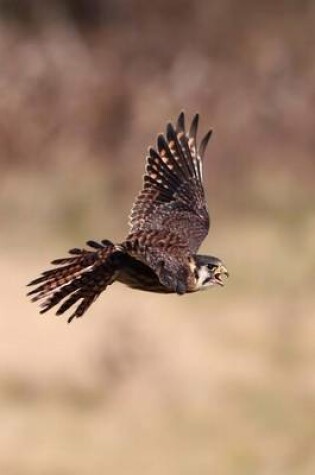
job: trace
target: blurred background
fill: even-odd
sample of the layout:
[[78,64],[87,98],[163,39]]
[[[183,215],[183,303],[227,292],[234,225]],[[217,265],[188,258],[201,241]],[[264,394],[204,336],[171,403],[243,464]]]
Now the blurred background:
[[[315,265],[315,128],[315,1],[302,0],[255,1],[249,0],[154,0],[0,0],[0,215],[1,223],[0,414],[0,473],[4,475],[141,474],[150,475],[311,475],[315,473],[315,304],[314,287]],[[127,231],[127,217],[132,201],[140,189],[146,151],[169,119],[174,120],[183,108],[189,120],[197,110],[201,115],[200,135],[211,127],[215,130],[205,159],[204,172],[213,228],[201,250],[221,257],[232,274],[225,287],[181,298],[135,292],[116,284],[95,303],[84,318],[67,325],[65,318],[38,315],[38,308],[25,299],[25,284],[47,268],[50,259],[64,256],[69,247],[82,247],[87,239],[122,240]]]

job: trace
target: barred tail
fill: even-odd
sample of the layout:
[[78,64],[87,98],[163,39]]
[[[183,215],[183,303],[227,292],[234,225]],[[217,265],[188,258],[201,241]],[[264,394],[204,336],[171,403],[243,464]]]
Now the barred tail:
[[115,267],[113,262],[111,262],[111,257],[115,252],[115,245],[108,240],[104,240],[99,243],[92,241],[88,241],[87,244],[92,250],[74,248],[69,251],[70,256],[52,261],[52,264],[58,266],[57,268],[44,271],[40,277],[30,282],[28,286],[38,285],[35,289],[31,290],[27,295],[32,297],[33,302],[43,299],[40,313],[45,313],[53,307],[61,303],[55,315],[61,315],[71,307],[79,302],[74,311],[68,319],[69,324],[73,318],[80,318],[106,287],[112,283],[115,277]]

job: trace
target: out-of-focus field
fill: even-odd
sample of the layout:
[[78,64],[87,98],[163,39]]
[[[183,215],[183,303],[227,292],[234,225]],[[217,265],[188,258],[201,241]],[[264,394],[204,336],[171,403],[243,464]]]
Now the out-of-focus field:
[[315,332],[313,279],[314,273],[314,250],[312,246],[315,222],[309,217],[291,243],[288,226],[257,221],[221,222],[218,215],[212,238],[206,244],[204,249],[214,249],[224,256],[231,273],[231,278],[224,289],[215,289],[188,297],[162,296],[133,292],[118,285],[111,288],[97,302],[86,317],[68,326],[65,320],[48,315],[44,317],[37,316],[37,309],[24,298],[24,284],[42,269],[48,256],[60,255],[61,246],[50,243],[48,247],[42,244],[38,255],[19,251],[1,255],[1,274],[2,304],[0,362],[1,425],[0,432],[0,471],[5,474],[85,474],[92,473],[195,474],[312,474],[315,466],[314,446],[315,428]]
[[[1,299],[0,322],[0,475],[124,475],[313,475],[315,471],[315,292],[315,187],[314,99],[315,95],[314,12],[313,2],[193,1],[143,1],[59,0],[12,2],[0,0],[0,277]],[[107,238],[120,241],[127,232],[127,213],[140,186],[146,150],[170,118],[174,119],[183,107],[189,118],[198,110],[201,114],[201,131],[212,125],[215,131],[205,159],[204,174],[213,228],[201,251],[222,257],[231,275],[225,287],[183,297],[145,294],[114,285],[107,290],[82,319],[67,325],[65,318],[38,314],[38,307],[27,300],[25,284],[47,268],[48,262],[90,239]]]

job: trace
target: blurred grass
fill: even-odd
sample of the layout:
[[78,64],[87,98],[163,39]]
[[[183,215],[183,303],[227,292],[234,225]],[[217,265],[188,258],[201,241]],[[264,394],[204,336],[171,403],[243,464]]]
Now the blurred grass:
[[[65,320],[52,316],[38,317],[37,308],[25,300],[22,289],[25,283],[45,267],[47,260],[64,253],[68,246],[81,245],[84,239],[105,237],[123,237],[125,225],[106,199],[106,186],[102,189],[102,177],[88,176],[83,188],[67,186],[68,178],[58,184],[58,193],[47,193],[43,200],[36,198],[56,180],[50,176],[44,183],[37,176],[29,178],[28,203],[13,193],[16,208],[30,223],[8,219],[8,231],[17,231],[2,257],[1,285],[7,317],[0,320],[4,344],[0,350],[0,406],[2,425],[0,432],[0,470],[7,474],[57,474],[118,473],[173,474],[216,473],[224,475],[252,474],[311,475],[315,462],[313,450],[315,413],[314,344],[315,333],[313,280],[315,263],[313,241],[315,221],[307,205],[296,218],[294,205],[282,215],[247,211],[233,215],[214,203],[212,231],[203,249],[223,257],[232,275],[226,287],[182,298],[133,292],[118,285],[109,289],[93,307],[87,317],[67,327]],[[94,215],[104,217],[104,221],[88,220]],[[0,238],[4,242],[9,238],[9,232]],[[80,205],[86,199],[90,209]],[[71,210],[65,219],[64,211]]]
[[214,226],[202,249],[223,258],[231,274],[225,288],[181,298],[137,293],[118,285],[109,289],[93,307],[86,317],[70,326],[53,316],[39,317],[37,308],[24,298],[24,284],[46,267],[48,260],[63,254],[70,247],[83,245],[87,238],[122,239],[126,231],[126,217],[137,189],[122,192],[119,200],[115,201],[128,170],[119,175],[86,167],[78,177],[70,169],[46,175],[31,173],[7,173],[2,185],[0,212],[4,227],[0,238],[3,251],[1,281],[6,318],[0,320],[3,343],[0,349],[0,406],[2,425],[0,432],[0,472],[11,475],[113,473],[178,474],[203,474],[242,475],[246,474],[311,475],[315,464],[313,449],[315,415],[314,342],[315,331],[313,279],[315,268],[315,252],[313,241],[315,229],[313,191],[293,180],[270,183],[267,174],[258,186],[252,176],[245,195],[239,194],[229,208],[227,196],[210,188],[208,196]]
[[[315,265],[314,118],[314,6],[312,2],[281,1],[277,2],[221,1],[179,2],[131,0],[127,2],[54,0],[0,1],[0,223],[0,281],[2,304],[0,323],[0,473],[6,475],[164,474],[269,475],[313,475],[315,470],[314,285]],[[223,258],[232,276],[224,288],[183,297],[140,294],[115,284],[95,303],[86,317],[69,325],[52,315],[38,317],[38,309],[25,298],[25,284],[70,247],[83,245],[87,239],[122,239],[127,231],[127,218],[132,200],[140,188],[146,147],[154,142],[158,132],[184,108],[189,118],[197,109],[201,114],[201,131],[212,125],[215,131],[204,165],[207,195],[214,228],[202,249]]]

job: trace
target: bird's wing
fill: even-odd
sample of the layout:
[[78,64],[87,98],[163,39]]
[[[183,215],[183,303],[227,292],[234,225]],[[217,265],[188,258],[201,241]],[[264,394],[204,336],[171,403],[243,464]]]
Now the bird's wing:
[[202,179],[202,159],[209,139],[211,135],[211,130],[207,133],[197,148],[196,137],[199,117],[196,113],[187,134],[185,127],[185,119],[183,111],[179,116],[175,128],[169,122],[165,135],[158,135],[157,150],[150,148],[146,163],[143,188],[136,199],[131,211],[129,222],[131,229],[131,234],[140,231],[158,230],[165,231],[180,236],[181,240],[186,241],[191,253],[196,253],[202,242],[208,233],[210,221],[206,203]]
[[171,233],[167,230],[142,230],[140,229],[129,235],[124,243],[121,244],[121,249],[136,259],[144,263],[154,271],[162,285],[169,289],[170,291],[182,294],[188,291],[190,286],[192,276],[190,267],[191,257],[191,253],[186,240],[181,238],[178,234]]

